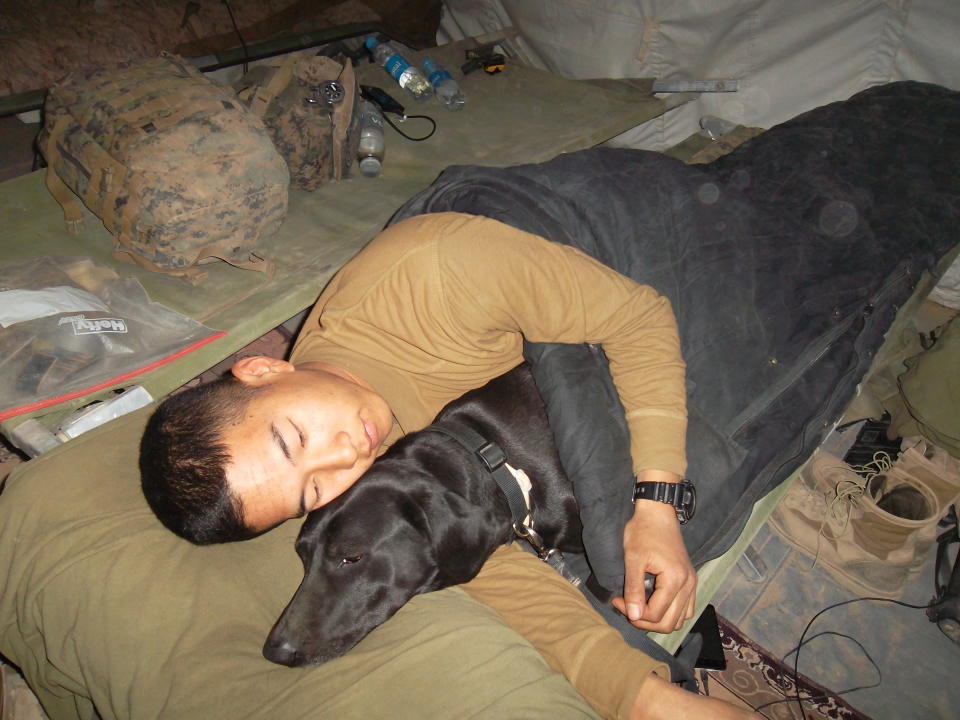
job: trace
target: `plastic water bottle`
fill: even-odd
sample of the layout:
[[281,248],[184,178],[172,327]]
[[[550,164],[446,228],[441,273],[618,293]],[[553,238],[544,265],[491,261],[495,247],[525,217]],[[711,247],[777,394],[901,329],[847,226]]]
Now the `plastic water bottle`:
[[360,136],[358,148],[358,158],[360,171],[365,177],[377,177],[380,173],[385,150],[382,112],[377,104],[361,98],[360,105]]
[[454,111],[460,110],[466,102],[466,98],[456,80],[444,69],[439,67],[430,58],[425,58],[422,62],[422,67],[434,89],[436,97],[447,110]]
[[421,72],[409,63],[390,42],[380,42],[374,37],[369,37],[365,42],[365,46],[371,54],[375,62],[385,68],[390,75],[394,77],[398,84],[416,99],[422,101],[427,99],[431,93],[431,85]]

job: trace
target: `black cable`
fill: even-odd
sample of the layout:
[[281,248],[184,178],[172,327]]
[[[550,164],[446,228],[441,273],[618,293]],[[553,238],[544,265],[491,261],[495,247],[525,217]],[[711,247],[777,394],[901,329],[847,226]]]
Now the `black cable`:
[[[839,696],[863,689],[867,689],[878,687],[882,681],[882,673],[879,667],[867,650],[857,639],[849,635],[835,631],[823,631],[812,636],[803,643],[808,644],[819,637],[826,636],[832,636],[841,637],[849,640],[856,644],[873,667],[877,674],[877,681],[870,685],[859,686],[832,693]],[[799,653],[800,645],[798,647],[790,651],[784,656],[784,660],[792,654]]]
[[432,128],[428,134],[422,137],[417,138],[409,136],[397,127],[390,119],[387,113],[383,113],[384,120],[397,132],[406,139],[412,141],[424,141],[431,137],[436,132],[436,123],[431,117],[424,115],[408,115],[403,119],[424,119],[428,121],[432,124]]
[[[934,606],[936,602],[923,605],[916,605],[888,598],[874,597],[858,597],[829,605],[818,612],[810,619],[801,635],[800,640],[795,648],[791,650],[784,656],[784,660],[794,653],[793,673],[794,695],[778,700],[765,703],[752,709],[758,712],[763,708],[785,702],[796,701],[801,713],[802,718],[806,717],[803,705],[803,698],[800,697],[799,666],[800,649],[805,645],[818,637],[829,634],[847,638],[856,643],[876,670],[878,674],[878,681],[874,685],[854,687],[834,694],[840,695],[862,689],[871,688],[879,686],[882,675],[879,667],[860,642],[848,635],[832,631],[824,631],[806,639],[807,633],[815,621],[823,614],[830,610],[861,601],[887,602],[913,609],[926,609]],[[807,698],[810,700],[821,699],[828,696],[824,696]]]
[[[831,695],[840,696],[860,690],[878,687],[882,681],[882,673],[878,665],[863,645],[855,638],[846,634],[834,631],[822,631],[805,640],[803,644],[807,645],[817,638],[825,636],[835,636],[847,639],[856,644],[873,667],[877,675],[877,680],[874,684],[857,686],[839,691],[831,691],[830,695],[825,693],[813,694],[803,699],[809,702],[815,702],[828,699]],[[753,708],[756,712],[771,705],[794,701],[794,697],[787,697],[782,699],[768,702]],[[798,653],[801,645],[785,654],[784,660],[794,653]],[[795,692],[799,693],[799,677],[794,677]]]
[[243,69],[243,73],[247,75],[248,69],[248,65],[249,55],[247,46],[238,27],[231,7],[228,0],[221,0],[225,6],[236,34],[240,42],[244,56]]

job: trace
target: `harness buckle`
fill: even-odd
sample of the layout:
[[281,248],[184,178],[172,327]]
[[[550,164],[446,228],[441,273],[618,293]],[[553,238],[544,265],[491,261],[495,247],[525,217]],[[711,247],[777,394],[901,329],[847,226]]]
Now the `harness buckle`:
[[506,455],[502,448],[496,443],[492,441],[488,441],[474,452],[480,460],[484,463],[488,471],[492,473],[501,467],[506,461]]

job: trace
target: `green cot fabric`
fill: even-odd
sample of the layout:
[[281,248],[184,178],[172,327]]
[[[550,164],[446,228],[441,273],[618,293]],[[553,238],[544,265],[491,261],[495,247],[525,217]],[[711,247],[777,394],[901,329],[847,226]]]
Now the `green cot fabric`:
[[95,430],[37,460],[25,464],[9,478],[0,505],[0,653],[20,667],[52,718],[167,718],[207,720],[253,718],[584,718],[596,715],[563,678],[550,670],[534,649],[492,612],[457,587],[418,597],[344,657],[317,668],[291,669],[271,664],[259,654],[264,638],[300,581],[303,571],[292,546],[300,523],[294,520],[250,542],[199,548],[171,535],[152,515],[140,493],[136,454],[149,408]]

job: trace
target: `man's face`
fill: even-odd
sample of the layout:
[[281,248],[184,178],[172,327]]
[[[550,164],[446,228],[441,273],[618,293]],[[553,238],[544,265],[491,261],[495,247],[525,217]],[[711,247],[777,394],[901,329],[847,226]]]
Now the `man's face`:
[[391,412],[385,400],[371,388],[339,373],[320,370],[291,369],[265,373],[256,377],[252,383],[261,386],[239,421],[225,428],[223,435],[232,457],[225,471],[229,485],[242,504],[245,524],[253,530],[265,530],[289,518],[300,516],[334,499],[354,483],[372,465],[393,422]]

